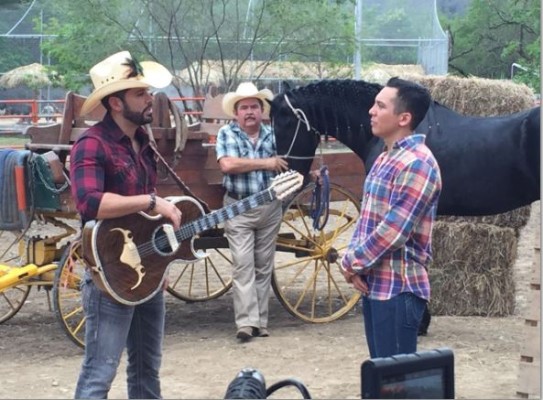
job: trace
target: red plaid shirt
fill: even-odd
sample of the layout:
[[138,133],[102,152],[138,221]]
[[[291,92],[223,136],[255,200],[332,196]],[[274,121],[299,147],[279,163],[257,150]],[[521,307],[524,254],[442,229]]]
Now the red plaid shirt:
[[139,154],[135,153],[132,147],[130,138],[124,134],[108,113],[101,122],[88,129],[77,141],[72,148],[70,158],[70,171],[72,195],[75,200],[77,209],[81,215],[83,223],[96,217],[103,194],[109,192],[126,196],[150,193],[155,191],[157,177],[154,153],[149,144],[149,137],[141,127],[136,132],[136,137],[141,145]]

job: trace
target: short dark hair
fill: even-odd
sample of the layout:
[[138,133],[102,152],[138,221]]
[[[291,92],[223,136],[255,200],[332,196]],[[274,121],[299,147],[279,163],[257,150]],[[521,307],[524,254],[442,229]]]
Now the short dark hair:
[[124,101],[126,93],[128,89],[124,89],[124,90],[119,91],[108,95],[101,99],[101,102],[107,112],[111,112],[111,108],[109,104],[109,98],[112,97],[117,97],[123,101]]
[[392,77],[386,84],[387,87],[395,88],[398,90],[394,110],[396,114],[407,112],[411,114],[412,116],[410,127],[413,131],[417,127],[424,118],[430,106],[431,98],[429,91],[422,86],[414,82],[401,79],[397,77]]

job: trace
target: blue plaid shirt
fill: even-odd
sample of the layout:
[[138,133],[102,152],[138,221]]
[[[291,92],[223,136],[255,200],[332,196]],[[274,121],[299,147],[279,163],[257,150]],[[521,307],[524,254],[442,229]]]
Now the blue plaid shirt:
[[[254,146],[251,142],[248,135],[239,127],[238,123],[234,121],[222,127],[217,134],[216,153],[218,160],[224,157],[229,157],[259,159],[267,158],[276,156],[276,149],[275,138],[269,125],[261,124],[258,140]],[[271,179],[275,176],[275,172],[264,170],[257,170],[241,174],[225,174],[223,177],[223,185],[228,192],[232,192],[241,196],[246,197],[264,190],[269,187],[271,183]]]

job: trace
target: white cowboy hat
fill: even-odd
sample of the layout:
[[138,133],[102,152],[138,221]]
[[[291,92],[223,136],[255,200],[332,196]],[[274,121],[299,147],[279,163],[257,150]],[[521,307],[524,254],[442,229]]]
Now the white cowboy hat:
[[169,85],[172,80],[172,75],[165,67],[155,62],[149,61],[145,61],[140,63],[134,59],[128,51],[123,51],[110,56],[90,69],[90,76],[95,89],[89,96],[84,103],[81,110],[81,114],[84,115],[92,111],[104,97],[113,93],[127,89],[136,88],[146,88],[150,87],[159,88],[163,88]]
[[268,89],[263,89],[259,91],[255,85],[251,82],[241,82],[235,92],[230,92],[225,94],[222,101],[222,107],[224,112],[231,117],[235,117],[235,106],[238,101],[248,98],[256,98],[261,100],[263,104],[263,114],[269,113],[270,106],[267,100],[273,100],[273,93]]

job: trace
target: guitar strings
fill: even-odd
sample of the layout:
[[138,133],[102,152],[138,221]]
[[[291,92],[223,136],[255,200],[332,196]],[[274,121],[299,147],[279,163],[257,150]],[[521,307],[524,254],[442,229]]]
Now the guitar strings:
[[[277,197],[277,186],[280,184],[290,184],[289,188],[283,187],[280,191],[285,196],[294,191],[298,187],[300,182],[296,183],[296,177],[299,173],[292,171],[288,171],[273,178],[273,185],[263,191],[231,204],[224,208],[205,215],[201,218],[190,222],[180,227],[175,233],[176,239],[181,242],[201,232],[214,226],[227,219],[232,218],[248,210],[271,201]],[[165,235],[153,241],[153,240],[143,243],[135,248],[141,256],[147,256],[156,253],[156,249],[169,244],[169,239]],[[175,248],[170,254],[176,252],[179,248]],[[208,220],[213,220],[214,224],[209,224]]]
[[[233,203],[222,209],[217,210],[205,215],[198,219],[190,222],[180,227],[175,233],[175,237],[180,243],[185,240],[190,238],[203,231],[217,225],[221,222],[234,217],[274,199],[275,197],[270,188],[251,196]],[[165,248],[170,242],[165,234],[155,240],[145,242],[137,246],[137,251],[140,256],[145,257],[157,253],[156,249]],[[178,251],[175,248],[172,252]]]

